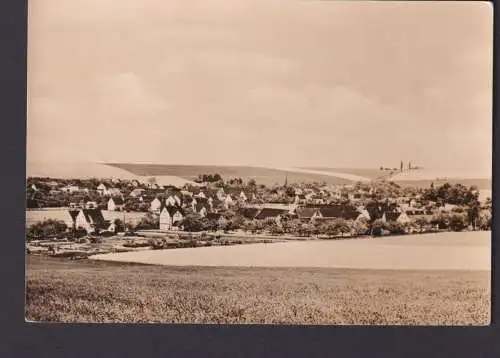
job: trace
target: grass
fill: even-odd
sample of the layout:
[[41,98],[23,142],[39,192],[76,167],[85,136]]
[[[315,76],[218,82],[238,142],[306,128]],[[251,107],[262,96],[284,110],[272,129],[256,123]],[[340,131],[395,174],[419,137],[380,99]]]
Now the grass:
[[177,323],[329,324],[461,325],[484,325],[490,322],[490,273],[446,271],[437,272],[356,270],[344,269],[318,269],[170,267],[87,261],[74,261],[32,255],[28,257],[26,319],[37,321],[75,322]]

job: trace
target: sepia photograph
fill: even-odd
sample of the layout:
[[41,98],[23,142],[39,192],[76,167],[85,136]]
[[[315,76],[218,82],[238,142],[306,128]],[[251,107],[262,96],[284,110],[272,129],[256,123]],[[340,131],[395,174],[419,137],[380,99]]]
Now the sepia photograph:
[[25,320],[29,322],[99,323],[448,326],[483,326],[491,324],[493,6],[487,2],[272,0],[32,0],[28,6]]

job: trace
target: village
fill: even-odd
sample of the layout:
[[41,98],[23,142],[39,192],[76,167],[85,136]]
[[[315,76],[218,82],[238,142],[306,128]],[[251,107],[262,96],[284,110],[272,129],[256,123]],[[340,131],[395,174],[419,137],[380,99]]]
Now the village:
[[[145,184],[135,180],[120,180],[29,178],[27,182],[27,211],[56,207],[66,212],[71,221],[49,219],[29,225],[27,234],[29,242],[51,239],[74,240],[81,237],[128,237],[128,247],[152,247],[157,248],[186,247],[182,245],[168,245],[168,238],[187,239],[209,237],[213,242],[194,240],[203,245],[241,243],[243,240],[217,240],[212,238],[231,237],[245,238],[244,242],[256,242],[251,238],[284,239],[325,239],[412,234],[444,231],[491,230],[491,198],[479,201],[479,189],[458,184],[452,185],[446,183],[435,187],[433,183],[427,188],[403,187],[391,181],[375,180],[369,183],[355,183],[351,185],[327,185],[323,183],[288,183],[286,175],[283,184],[270,187],[259,185],[251,178],[246,183],[240,178],[231,178],[224,181],[219,174],[202,174],[196,180],[181,187],[157,185],[155,178],[149,178]],[[123,218],[107,219],[103,213],[123,213]],[[127,214],[139,214],[140,220],[127,221]],[[134,244],[132,238],[154,238]]]

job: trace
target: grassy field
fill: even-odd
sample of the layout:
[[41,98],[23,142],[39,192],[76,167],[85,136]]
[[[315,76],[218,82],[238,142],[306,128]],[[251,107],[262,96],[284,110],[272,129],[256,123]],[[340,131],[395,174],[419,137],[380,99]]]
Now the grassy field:
[[352,184],[351,180],[341,178],[327,175],[316,174],[295,172],[290,171],[288,172],[276,169],[242,166],[182,165],[144,164],[118,163],[110,163],[109,165],[128,171],[136,175],[145,176],[160,176],[169,175],[181,177],[190,180],[194,179],[200,174],[212,174],[219,173],[223,178],[240,177],[245,180],[255,179],[258,184],[272,185],[277,184],[283,184],[286,176],[288,183],[320,181],[332,185]]
[[349,324],[444,325],[487,325],[490,318],[490,272],[430,271],[390,271],[335,269],[240,268],[172,267],[124,264],[92,261],[72,261],[28,255],[26,319],[37,321],[80,322],[189,323]]
[[290,241],[278,243],[187,248],[172,250],[154,250],[106,254],[93,256],[92,259],[107,261],[114,261],[173,266],[238,267],[297,267],[335,268],[407,270],[489,270],[491,266],[491,232],[478,232],[447,232],[430,234],[336,240]]

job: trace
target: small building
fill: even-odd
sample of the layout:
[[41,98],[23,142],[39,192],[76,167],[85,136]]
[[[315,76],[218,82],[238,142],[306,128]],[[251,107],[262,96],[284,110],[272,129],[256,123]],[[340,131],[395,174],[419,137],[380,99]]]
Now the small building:
[[268,218],[272,218],[279,219],[289,214],[288,210],[269,208],[262,208],[255,217],[256,220],[263,220]]
[[300,207],[296,209],[296,213],[298,217],[301,221],[310,221],[313,217],[316,211],[316,209],[311,207]]
[[103,183],[102,183],[96,188],[98,189],[96,189],[98,193],[102,196],[107,192],[107,188],[105,184]]
[[396,222],[402,224],[406,224],[411,222],[411,220],[407,214],[403,212],[404,213],[392,212],[385,212],[381,218],[383,222]]
[[87,233],[98,233],[102,231],[107,229],[106,221],[105,221],[100,209],[82,209],[80,210],[70,210],[69,212],[72,219],[74,227],[78,229],[79,228],[85,229]]
[[180,207],[163,205],[160,210],[160,230],[171,230],[175,227],[177,227],[179,223],[183,220],[184,216],[182,209]]
[[218,200],[223,201],[225,200],[227,194],[226,193],[224,189],[225,188],[219,188],[217,192],[216,191],[216,196]]
[[156,197],[151,201],[150,206],[150,211],[153,212],[159,212],[160,209],[164,203],[160,198]]
[[228,209],[232,206],[233,206],[235,202],[230,194],[228,194],[225,198],[223,202],[224,202],[224,206],[227,210]]
[[176,194],[171,194],[173,195],[168,196],[166,200],[166,204],[168,205],[175,206],[181,206],[182,204],[182,202],[180,196]]
[[194,211],[200,215],[202,217],[206,217],[209,211],[209,209],[205,203],[198,203],[195,207]]
[[108,201],[107,206],[107,210],[110,211],[123,211],[125,203],[122,197],[111,197]]

